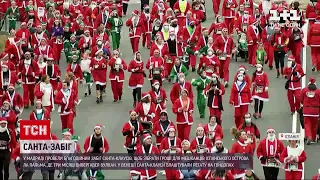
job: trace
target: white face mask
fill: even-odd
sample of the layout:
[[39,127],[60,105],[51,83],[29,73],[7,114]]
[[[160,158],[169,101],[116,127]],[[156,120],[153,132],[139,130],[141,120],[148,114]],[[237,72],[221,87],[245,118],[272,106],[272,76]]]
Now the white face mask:
[[239,76],[238,79],[238,81],[243,81],[243,76]]
[[170,36],[170,39],[173,40],[175,39],[175,36]]
[[7,72],[8,70],[8,68],[2,68],[3,73],[4,72]]
[[175,136],[175,132],[169,132],[169,137],[174,137]]
[[244,18],[248,18],[249,15],[248,14],[244,14]]
[[267,135],[267,139],[271,141],[273,141],[275,138],[275,134],[274,133],[270,133]]
[[1,133],[7,130],[7,125],[4,127],[0,127],[0,131]]
[[292,61],[288,61],[287,63],[287,67],[290,68],[292,67]]
[[247,123],[251,123],[251,118],[246,118],[245,121]]
[[159,86],[158,84],[154,86],[156,90],[157,88],[157,91],[160,87],[160,84]]
[[179,78],[179,82],[182,83],[183,83],[185,79],[183,78]]
[[167,30],[165,31],[169,30],[169,26],[163,26],[164,30]]
[[132,178],[130,179],[134,180],[138,180],[139,179],[139,175],[135,175],[130,177]]
[[257,70],[258,71],[260,72],[262,69],[263,68],[258,67]]
[[211,52],[210,50],[208,53],[209,56],[212,56],[213,54],[212,50]]

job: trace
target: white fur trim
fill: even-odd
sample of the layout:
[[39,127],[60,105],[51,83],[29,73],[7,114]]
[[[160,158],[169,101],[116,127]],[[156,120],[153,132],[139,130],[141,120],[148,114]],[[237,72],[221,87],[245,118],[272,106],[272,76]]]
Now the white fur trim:
[[104,128],[104,126],[100,127],[102,126],[95,126],[94,129],[100,129]]
[[132,170],[131,172],[130,170],[130,174],[139,174],[140,175],[142,173],[134,170]]
[[142,97],[140,98],[142,99],[148,97],[150,97],[150,94],[148,94]]
[[149,135],[147,136],[142,140],[144,141],[149,138],[153,138]]
[[215,141],[215,145],[217,143],[222,143],[222,144],[224,143],[220,140]]

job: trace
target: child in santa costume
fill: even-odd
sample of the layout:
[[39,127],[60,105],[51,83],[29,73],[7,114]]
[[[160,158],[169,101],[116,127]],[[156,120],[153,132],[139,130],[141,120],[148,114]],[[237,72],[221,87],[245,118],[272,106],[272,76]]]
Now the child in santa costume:
[[[312,69],[313,71],[317,70],[319,73],[320,69],[320,47],[319,49],[320,42],[316,34],[320,28],[320,16],[319,16],[315,19],[316,21],[314,24],[310,25],[308,32],[307,39],[307,45],[311,47],[311,55],[313,68]],[[319,4],[319,11],[320,9],[320,3],[316,3]]]
[[183,89],[182,88],[180,97],[178,99],[177,98],[173,104],[172,110],[175,115],[176,113],[176,121],[177,125],[178,137],[182,140],[186,139],[188,140],[190,135],[191,127],[193,123],[194,104],[193,103],[192,99],[188,97],[189,92],[188,91],[187,89]]
[[91,87],[93,83],[93,81],[91,71],[90,69],[91,59],[89,55],[89,52],[85,52],[83,55],[82,59],[80,63],[80,66],[83,73],[84,82],[85,88],[85,98],[88,94],[91,95]]
[[254,108],[255,112],[253,115],[257,120],[257,118],[261,118],[261,114],[263,109],[264,103],[265,102],[269,101],[269,93],[268,95],[269,82],[268,78],[267,73],[263,71],[263,67],[261,64],[257,64],[256,66],[256,70],[253,74],[252,79],[253,90],[252,91],[252,97],[254,101]]
[[222,139],[224,135],[223,132],[223,130],[221,126],[221,121],[220,123],[216,116],[210,116],[209,119],[209,123],[204,126],[204,132],[208,139],[210,139],[212,143],[214,143],[216,142],[216,138],[218,137]]
[[151,97],[150,94],[146,93],[142,93],[142,97],[140,102],[137,105],[135,109],[135,110],[139,116],[141,122],[145,130],[152,130],[152,123],[154,122],[155,112],[155,104],[151,101]]
[[212,144],[211,139],[205,136],[204,129],[202,125],[203,124],[199,124],[196,131],[196,137],[193,139],[191,143],[190,148],[193,153],[203,154],[204,153],[209,153],[212,147]]
[[166,138],[167,137],[170,130],[170,128],[175,127],[174,123],[170,120],[169,120],[168,116],[167,111],[163,110],[160,114],[160,118],[157,120],[153,122],[155,122],[152,130],[152,134],[154,134],[156,138],[156,144],[158,148],[159,148],[162,142],[162,140]]
[[166,110],[166,106],[168,99],[167,100],[167,95],[165,89],[162,88],[159,81],[155,80],[154,82],[153,80],[152,88],[149,92],[150,96],[151,96],[151,100],[156,106],[155,112],[155,116],[154,121],[157,122],[157,121],[160,117],[160,113],[164,110]]
[[42,106],[42,104],[41,100],[37,100],[35,106],[35,110],[34,110],[30,113],[29,118],[31,120],[50,120],[50,112]]
[[280,160],[285,166],[285,179],[288,180],[293,179],[298,180],[302,180],[302,171],[304,171],[303,166],[302,164],[307,160],[307,156],[303,148],[299,147],[297,143],[298,142],[298,138],[297,140],[289,140],[289,146],[287,146],[281,154],[280,156]]

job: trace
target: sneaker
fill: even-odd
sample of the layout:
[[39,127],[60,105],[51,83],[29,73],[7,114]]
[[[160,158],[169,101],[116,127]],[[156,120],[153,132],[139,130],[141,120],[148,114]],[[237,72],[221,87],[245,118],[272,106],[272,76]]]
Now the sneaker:
[[258,119],[258,113],[254,113],[253,116],[255,119]]
[[84,97],[87,97],[88,96],[86,92],[84,95]]
[[262,118],[262,116],[260,112],[258,115],[258,118]]
[[227,88],[229,86],[227,81],[225,81],[224,84],[225,88]]
[[120,95],[119,97],[119,101],[121,101],[122,97]]
[[312,69],[313,73],[314,72],[316,68],[313,64]]
[[100,102],[99,98],[97,98],[96,101],[97,104],[101,103]]
[[100,96],[100,102],[103,102],[103,98],[104,97]]
[[135,100],[133,103],[133,108],[136,108],[137,102]]

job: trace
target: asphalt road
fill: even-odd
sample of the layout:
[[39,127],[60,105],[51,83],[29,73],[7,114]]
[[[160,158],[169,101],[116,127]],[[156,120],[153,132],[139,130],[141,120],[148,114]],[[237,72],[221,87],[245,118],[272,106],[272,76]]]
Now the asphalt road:
[[[93,128],[95,124],[101,124],[105,126],[102,133],[108,140],[110,147],[110,153],[127,152],[123,147],[124,138],[122,135],[121,130],[124,123],[129,120],[128,112],[132,109],[132,102],[133,102],[131,89],[128,88],[128,80],[130,74],[126,73],[122,101],[114,104],[109,81],[107,87],[107,95],[104,99],[103,104],[97,105],[94,90],[91,97],[83,97],[84,93],[84,89],[80,87],[79,92],[79,96],[82,100],[81,104],[77,107],[77,116],[74,121],[75,133],[81,137],[80,142],[83,149],[83,143],[85,138],[93,133]],[[265,104],[264,110],[261,119],[252,121],[259,127],[262,137],[264,137],[269,126],[274,127],[277,132],[291,132],[292,121],[284,87],[285,79],[277,79],[275,70],[265,69],[269,76],[270,85],[269,87],[270,101]],[[235,124],[233,119],[234,109],[228,105],[228,101],[230,92],[230,88],[228,88],[223,99],[225,111],[223,113],[223,119],[224,141],[225,147],[230,148],[234,142],[232,137],[229,132],[230,128]],[[308,157],[305,167],[305,179],[310,179],[316,173],[319,166],[319,158],[317,158],[320,151],[320,146],[317,144],[309,146],[305,146]],[[128,63],[133,58],[128,36],[128,29],[124,26],[121,46],[122,58]],[[104,171],[106,179],[128,179],[129,171],[113,171]],[[59,116],[57,112],[52,112],[53,128],[53,132],[61,137],[61,126]],[[206,1],[207,11],[207,20],[203,25],[208,28],[213,21],[212,2],[208,0]],[[194,123],[191,134],[192,138],[195,136],[195,130],[198,123],[208,123],[207,119],[200,119],[198,111],[195,107]],[[311,72],[311,63],[310,50],[308,47],[307,59],[308,63],[307,70],[308,77],[314,75],[320,80],[319,73]],[[254,163],[254,170],[260,179],[264,179],[262,168],[255,156]],[[230,71],[232,79],[239,66],[247,63],[241,62],[236,62],[233,59],[230,65]],[[149,50],[141,47],[140,50],[142,54],[144,62],[148,59]],[[140,9],[140,4],[130,4],[128,13],[135,9]],[[149,91],[150,87],[149,80],[145,80],[145,84],[143,88],[143,92]],[[171,103],[168,103],[168,110],[170,119],[176,120],[171,110]],[[62,58],[60,67],[62,71],[66,68],[66,60]],[[16,173],[12,165],[10,173],[11,179],[15,179]],[[172,84],[165,82],[164,87],[168,94]],[[23,112],[22,118],[29,118],[30,109]],[[191,73],[186,79],[190,80],[197,77],[197,73]],[[34,179],[42,179],[39,170],[34,175]],[[284,172],[282,169],[278,178],[284,179]],[[248,68],[251,75],[255,68]],[[250,106],[250,112],[253,113],[253,108]],[[165,179],[160,174],[159,179]],[[206,113],[208,118],[208,110]]]

